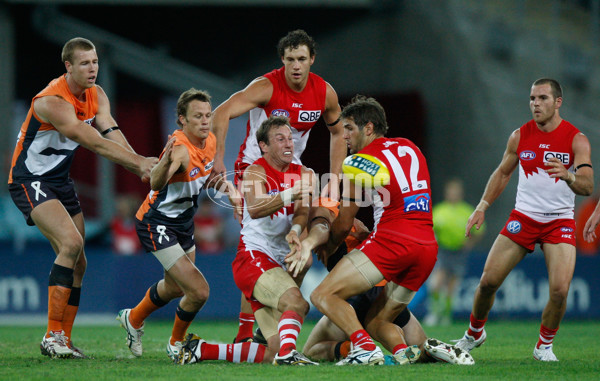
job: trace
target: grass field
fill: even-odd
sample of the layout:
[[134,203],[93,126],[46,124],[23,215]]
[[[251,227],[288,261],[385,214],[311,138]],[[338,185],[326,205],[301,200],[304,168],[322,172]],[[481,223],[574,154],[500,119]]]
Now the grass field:
[[[145,355],[141,358],[133,358],[124,343],[126,334],[116,323],[111,326],[92,326],[76,327],[74,331],[74,342],[88,354],[94,356],[94,360],[53,360],[40,355],[39,342],[46,327],[0,327],[0,380],[133,380],[166,379],[183,381],[196,379],[209,380],[253,380],[274,379],[278,381],[303,379],[310,380],[391,380],[401,377],[407,380],[487,379],[525,380],[544,379],[568,379],[583,380],[600,379],[600,361],[598,339],[600,335],[600,323],[589,321],[567,321],[563,323],[555,342],[555,353],[561,362],[556,363],[542,363],[532,359],[532,350],[537,338],[539,322],[490,321],[486,327],[488,339],[484,346],[473,351],[476,364],[470,367],[436,363],[405,366],[353,367],[336,367],[329,363],[323,363],[318,367],[276,367],[269,365],[239,364],[211,361],[185,366],[177,366],[170,363],[163,349],[170,335],[171,321],[148,321],[143,339]],[[237,322],[199,322],[194,323],[190,330],[213,342],[230,342],[237,329]],[[426,327],[427,335],[446,341],[461,337],[466,326],[466,322],[446,327]],[[301,348],[315,322],[307,322],[298,341]]]

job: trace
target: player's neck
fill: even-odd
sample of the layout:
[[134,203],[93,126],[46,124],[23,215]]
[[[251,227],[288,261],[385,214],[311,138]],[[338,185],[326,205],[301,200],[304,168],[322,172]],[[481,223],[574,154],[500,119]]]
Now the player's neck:
[[199,138],[190,133],[189,133],[184,130],[183,131],[184,135],[185,135],[192,145],[196,146],[197,148],[204,149],[206,144],[206,139],[204,138]]
[[290,163],[287,163],[280,160],[278,160],[266,154],[263,157],[268,164],[274,169],[280,172],[285,172],[289,169]]
[[67,73],[66,76],[66,81],[69,88],[69,90],[73,95],[75,98],[83,102],[85,101],[85,92],[86,88],[79,86],[73,79],[69,73]]
[[562,122],[562,118],[557,114],[555,116],[543,123],[536,123],[537,127],[542,131],[545,132],[551,132],[557,128],[560,124]]
[[304,81],[298,84],[295,84],[291,83],[286,77],[286,83],[288,87],[289,88],[293,91],[298,93],[303,91],[304,90],[306,86],[308,81],[308,76]]

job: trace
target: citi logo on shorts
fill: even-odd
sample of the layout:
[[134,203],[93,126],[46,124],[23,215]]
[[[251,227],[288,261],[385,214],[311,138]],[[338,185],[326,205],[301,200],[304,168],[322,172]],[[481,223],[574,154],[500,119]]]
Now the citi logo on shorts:
[[570,233],[574,231],[572,228],[568,227],[563,227],[559,230],[562,232],[566,233]]
[[200,169],[198,167],[194,167],[196,168],[193,168],[190,172],[189,176],[193,178],[194,177],[200,172]]
[[312,111],[307,110],[303,111],[300,111],[298,117],[298,122],[309,123],[316,122],[319,118],[321,114],[321,110]]
[[513,234],[516,234],[520,232],[521,230],[521,225],[519,221],[513,220],[508,223],[506,227],[507,231]]
[[423,194],[418,194],[410,196],[404,198],[404,206],[405,204],[404,211],[406,212],[419,211],[426,212],[430,212],[430,196],[426,193],[421,193]]
[[520,158],[521,160],[528,161],[534,159],[536,156],[535,152],[531,151],[523,151],[522,153],[521,151]]
[[282,116],[290,118],[289,117],[289,113],[287,110],[281,109],[274,109],[276,110],[272,110],[271,115],[274,116]]

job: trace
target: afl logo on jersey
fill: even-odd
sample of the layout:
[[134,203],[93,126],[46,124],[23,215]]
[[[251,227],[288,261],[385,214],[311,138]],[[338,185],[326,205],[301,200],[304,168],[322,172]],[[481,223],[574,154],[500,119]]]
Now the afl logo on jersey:
[[289,113],[287,110],[281,109],[274,109],[276,110],[272,110],[271,115],[274,116],[283,116],[289,118]]
[[190,171],[189,177],[190,176],[192,178],[196,176],[200,171],[201,170],[197,167],[196,167],[194,168]]
[[534,159],[536,156],[535,152],[531,151],[522,151],[520,155],[520,159],[523,160],[528,161]]
[[565,233],[569,233],[573,232],[573,229],[569,227],[562,227],[560,230],[560,231]]
[[520,232],[521,230],[521,225],[519,221],[513,220],[508,223],[506,227],[507,231],[513,234],[516,234]]

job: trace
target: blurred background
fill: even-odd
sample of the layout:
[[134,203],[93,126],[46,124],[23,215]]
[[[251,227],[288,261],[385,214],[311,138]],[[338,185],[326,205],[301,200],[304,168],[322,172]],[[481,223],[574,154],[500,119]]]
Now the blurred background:
[[[158,156],[175,124],[174,108],[178,94],[191,87],[207,90],[213,97],[213,108],[261,74],[282,66],[275,48],[279,39],[292,29],[304,29],[318,42],[316,59],[312,69],[336,89],[342,106],[358,93],[376,97],[386,109],[391,135],[411,138],[425,153],[430,168],[434,204],[444,200],[444,185],[453,178],[463,182],[464,202],[476,206],[490,174],[500,162],[509,134],[531,118],[528,101],[531,83],[542,76],[556,78],[565,92],[561,115],[588,136],[593,148],[592,164],[600,169],[596,148],[600,146],[600,107],[600,0],[421,0],[0,0],[0,178],[7,178],[16,137],[34,95],[65,70],[59,56],[63,43],[76,36],[90,38],[96,45],[100,61],[99,83],[109,95],[113,115],[134,149],[142,155]],[[89,263],[79,311],[92,323],[136,302],[163,271],[153,256],[142,253],[130,219],[149,189],[137,177],[86,150],[79,150],[71,173],[86,217],[86,252]],[[36,228],[27,227],[4,186],[0,188],[0,256],[5,264],[0,271],[0,322],[12,324],[45,317],[47,274],[55,254]],[[229,210],[204,200],[196,218],[197,264],[210,283],[213,294],[198,318],[235,318],[239,310],[239,294],[232,279],[231,265],[239,238],[239,226]],[[547,279],[543,257],[538,248],[508,277],[491,312],[505,317],[538,317],[547,299]],[[451,293],[453,318],[467,318],[473,295],[488,250],[514,205],[517,174],[487,214],[486,230],[475,243],[463,247],[469,253],[464,273]],[[594,292],[599,292],[597,244],[578,247],[578,262],[571,290],[567,315],[583,318],[600,317],[600,307],[591,303]],[[322,174],[328,171],[329,134],[322,121],[313,129],[302,162]],[[246,115],[231,122],[227,141],[225,165],[231,170],[245,133]],[[598,197],[577,198],[577,214],[582,228]],[[302,288],[308,294],[326,273],[317,263]],[[429,309],[425,289],[411,305],[419,318]],[[175,307],[161,309],[155,316],[171,317]],[[371,218],[368,211],[361,213],[365,221]],[[317,317],[319,312],[312,308],[310,316]]]

